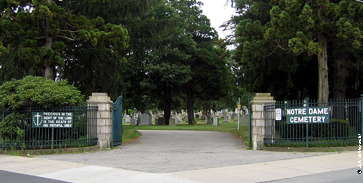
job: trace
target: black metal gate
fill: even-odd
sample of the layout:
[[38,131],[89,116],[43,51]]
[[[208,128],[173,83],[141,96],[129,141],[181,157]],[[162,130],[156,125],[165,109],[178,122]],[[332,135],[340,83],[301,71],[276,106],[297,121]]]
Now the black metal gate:
[[[265,106],[265,133],[264,144],[270,146],[297,146],[316,147],[339,146],[355,145],[359,142],[357,140],[358,134],[362,134],[363,130],[363,121],[362,110],[363,97],[356,99],[347,99],[330,101],[329,103],[318,103],[315,101],[304,100],[306,101],[288,101],[278,102],[274,104]],[[304,123],[288,124],[287,113],[289,109],[302,109],[309,107],[316,108],[320,107],[329,108],[329,113],[327,118],[329,118],[329,123],[312,123],[308,122]]]
[[112,147],[115,146],[121,145],[122,143],[122,105],[122,96],[121,96],[113,103],[112,108],[113,108],[112,129]]
[[[10,149],[37,149],[77,147],[80,147],[96,145],[98,140],[97,135],[97,116],[98,106],[64,106],[62,107],[53,107],[49,108],[37,107],[30,107],[15,111],[3,111],[0,121],[0,126],[10,132],[4,133],[0,133],[0,142],[1,150]],[[53,120],[48,120],[51,124],[48,126],[38,126],[34,125],[35,121],[33,118],[40,117],[37,119],[45,124],[45,113],[52,113],[53,117]],[[66,120],[71,120],[71,126],[67,127],[59,126],[64,124],[66,119],[62,115],[68,113],[72,115]],[[15,123],[8,123],[10,119],[14,118],[16,117]],[[59,116],[58,120],[54,120],[55,116]],[[32,116],[35,112],[38,115]],[[10,129],[17,129],[15,131]]]

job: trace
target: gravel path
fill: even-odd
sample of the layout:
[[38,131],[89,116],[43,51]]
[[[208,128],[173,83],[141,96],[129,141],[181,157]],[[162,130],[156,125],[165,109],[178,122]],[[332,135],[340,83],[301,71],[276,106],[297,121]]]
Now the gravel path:
[[142,136],[135,141],[131,143],[124,144],[112,150],[103,150],[93,153],[71,154],[47,155],[40,155],[34,157],[56,160],[75,162],[87,164],[121,168],[129,170],[133,170],[156,173],[164,173],[203,169],[238,165],[289,159],[321,155],[332,154],[333,153],[316,153],[280,152],[258,151],[246,150],[247,148],[240,139],[235,134],[223,132],[189,131],[172,131],[150,130],[140,130]]

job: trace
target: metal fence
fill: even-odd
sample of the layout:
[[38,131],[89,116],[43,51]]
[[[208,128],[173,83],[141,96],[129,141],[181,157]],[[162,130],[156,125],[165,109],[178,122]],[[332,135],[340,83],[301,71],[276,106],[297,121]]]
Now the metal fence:
[[79,147],[89,146],[97,144],[97,106],[70,106],[66,107],[56,107],[52,108],[30,107],[22,110],[14,111],[3,111],[0,123],[0,145],[2,149],[37,149],[56,148]]
[[[363,123],[362,108],[363,98],[356,99],[333,100],[328,103],[318,103],[315,101],[303,100],[305,101],[287,101],[279,102],[265,106],[265,134],[264,143],[268,146],[298,146],[315,147],[344,146],[355,145],[359,142],[357,140],[358,134],[362,134],[363,130]],[[308,116],[311,110],[312,115]]]

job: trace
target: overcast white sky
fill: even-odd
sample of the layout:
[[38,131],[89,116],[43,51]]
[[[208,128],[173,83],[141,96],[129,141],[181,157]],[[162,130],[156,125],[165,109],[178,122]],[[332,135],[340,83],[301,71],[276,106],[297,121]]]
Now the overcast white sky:
[[218,27],[225,22],[231,19],[231,18],[235,11],[235,9],[231,7],[230,2],[227,6],[226,4],[225,6],[226,2],[231,0],[198,0],[204,3],[202,4],[205,4],[201,7],[203,11],[203,14],[207,16],[210,19],[212,27],[214,27],[218,32],[220,38],[225,38],[226,35],[231,34],[222,31],[223,29]]

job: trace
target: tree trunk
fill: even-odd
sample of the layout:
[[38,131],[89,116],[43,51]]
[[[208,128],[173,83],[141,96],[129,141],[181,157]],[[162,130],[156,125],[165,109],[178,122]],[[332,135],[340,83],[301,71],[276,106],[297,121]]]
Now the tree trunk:
[[209,116],[208,115],[210,111],[211,106],[209,101],[205,102],[204,101],[202,108],[203,106],[203,115]]
[[188,119],[188,123],[189,125],[193,125],[195,124],[194,121],[194,113],[193,109],[194,101],[194,96],[193,89],[189,87],[187,90],[187,107]]
[[50,79],[54,80],[54,68],[52,66],[48,65],[46,67],[45,65],[44,76],[44,77]]
[[[51,49],[53,44],[53,38],[50,34],[49,27],[50,27],[48,19],[46,21],[46,25],[45,32],[46,38],[45,45],[47,49]],[[55,78],[54,70],[54,66],[52,64],[48,65],[45,65],[44,76],[46,78],[48,78],[54,80]],[[54,0],[47,0],[47,4],[48,2],[49,4]],[[53,58],[49,58],[47,59],[51,59]],[[51,63],[51,61],[49,62]]]
[[327,46],[327,39],[325,35],[323,34],[319,34],[318,37],[318,43],[321,50],[318,55],[319,78],[318,95],[318,102],[321,103],[327,103],[329,98],[329,92],[328,73]]
[[343,52],[339,52],[341,53],[338,53],[335,59],[334,68],[334,80],[333,95],[334,99],[342,99],[346,97],[346,87],[347,71],[345,59],[345,55]]
[[164,111],[165,124],[168,125],[169,125],[169,121],[171,116],[171,88],[166,84],[168,83],[164,82]]
[[[334,99],[341,99],[345,98],[346,92],[346,80],[347,76],[345,58],[345,54],[342,52],[338,52],[337,56],[335,57],[334,64],[334,72],[333,95]],[[334,106],[333,109],[332,118],[337,119],[346,119],[346,111],[344,106]]]

